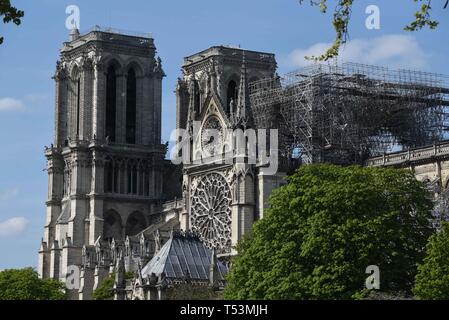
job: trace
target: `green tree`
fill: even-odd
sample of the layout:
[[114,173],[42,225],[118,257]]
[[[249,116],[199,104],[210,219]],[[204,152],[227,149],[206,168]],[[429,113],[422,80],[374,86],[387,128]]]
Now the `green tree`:
[[220,300],[221,296],[221,292],[215,290],[209,286],[200,285],[196,285],[189,283],[182,284],[177,284],[167,289],[167,293],[166,296],[167,300]]
[[66,298],[65,293],[65,286],[63,283],[53,279],[40,279],[37,272],[31,268],[25,268],[23,269],[8,269],[0,272],[0,300],[61,300]]
[[[317,57],[306,57],[313,60],[324,61],[338,56],[340,47],[347,42],[348,36],[348,27],[351,16],[353,4],[355,0],[336,0],[335,10],[333,14],[332,23],[336,34],[334,42],[331,47],[327,49],[325,53]],[[439,22],[431,19],[431,15],[432,5],[431,7],[432,0],[413,0],[413,2],[420,2],[421,4],[419,9],[414,13],[414,19],[411,23],[404,27],[404,30],[409,31],[416,31],[426,27],[433,29],[437,28]],[[322,13],[326,13],[328,10],[328,5],[330,1],[326,0],[306,0],[313,6],[318,6]],[[444,8],[448,7],[449,0],[442,0],[445,1]],[[304,3],[304,0],[299,0],[300,5]]]
[[[93,299],[96,300],[113,300],[114,298],[114,291],[113,291],[115,280],[115,273],[111,273],[108,277],[104,279],[100,286],[93,292]],[[131,279],[135,276],[133,272],[128,272],[124,275],[126,279]]]
[[423,263],[418,266],[418,273],[416,276],[415,285],[413,289],[413,292],[418,299],[449,299],[449,222],[444,222],[441,230],[436,234],[432,235],[427,246],[427,251]]
[[416,272],[416,264],[422,260],[427,239],[433,231],[430,221],[432,204],[428,194],[422,183],[416,180],[412,173],[405,170],[386,168],[341,167],[332,165],[316,164],[300,167],[288,180],[288,184],[274,191],[265,217],[254,224],[253,233],[236,246],[239,254],[233,261],[224,295],[224,299],[337,299],[360,298],[365,294],[366,267],[370,265],[377,265],[380,269],[380,285],[383,292],[410,292]]
[[113,300],[114,296],[114,294],[113,290],[115,278],[115,274],[114,273],[110,275],[105,279],[104,279],[100,286],[93,292],[93,299],[96,300]]
[[[4,16],[3,17],[3,21],[4,23],[8,23],[12,22],[16,25],[20,25],[21,23],[21,18],[23,18],[24,14],[24,12],[12,6],[10,0],[0,0],[0,17]],[[0,45],[3,43],[4,37],[0,36]]]

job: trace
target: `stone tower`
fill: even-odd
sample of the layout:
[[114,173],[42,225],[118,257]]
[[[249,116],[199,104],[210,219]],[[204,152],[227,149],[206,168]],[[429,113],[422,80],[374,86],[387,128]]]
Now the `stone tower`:
[[[180,218],[182,229],[190,229],[199,232],[202,240],[211,248],[215,249],[220,258],[236,253],[232,248],[252,227],[254,220],[262,216],[266,198],[273,188],[282,183],[282,177],[278,175],[267,177],[262,174],[259,165],[248,163],[248,147],[244,145],[242,150],[233,149],[232,142],[235,136],[229,134],[229,130],[257,129],[252,122],[248,86],[249,82],[274,77],[276,68],[276,62],[273,54],[240,49],[235,47],[216,46],[185,58],[183,68],[183,77],[178,80],[177,91],[177,128],[186,130],[189,141],[188,154],[189,163],[184,163],[183,190],[184,210]],[[215,155],[226,155],[230,162],[218,163],[210,159]],[[218,133],[216,137],[211,137],[207,132],[214,128]],[[187,138],[182,138],[185,144]]]
[[[151,224],[152,215],[162,196],[162,167],[166,149],[161,143],[161,91],[164,74],[160,59],[155,56],[156,50],[153,39],[146,35],[133,35],[109,29],[95,28],[83,36],[75,29],[70,34],[70,41],[63,44],[55,75],[56,96],[54,142],[46,150],[48,181],[47,215],[44,235],[39,253],[39,272],[41,277],[65,280],[72,266],[81,266],[83,248],[112,240],[124,241],[126,237],[134,235]],[[69,290],[71,298],[77,298],[78,292],[77,288]]]

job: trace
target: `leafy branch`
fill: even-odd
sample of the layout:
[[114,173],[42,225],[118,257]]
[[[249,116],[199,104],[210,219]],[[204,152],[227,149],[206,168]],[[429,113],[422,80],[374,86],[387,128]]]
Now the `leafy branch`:
[[[332,23],[335,31],[335,39],[332,45],[320,56],[311,56],[305,58],[307,59],[317,61],[326,61],[337,56],[342,45],[346,43],[349,35],[349,31],[348,27],[351,16],[354,0],[338,0],[334,11]],[[437,29],[439,22],[431,19],[431,12],[432,8],[431,3],[432,0],[412,0],[415,2],[424,2],[419,10],[415,12],[413,21],[403,29],[407,31],[417,31],[425,27],[429,27],[429,29]],[[328,10],[328,0],[309,0],[310,6],[318,6],[321,13],[325,14]],[[449,0],[446,0],[443,8],[446,9],[449,3]],[[300,5],[304,4],[304,0],[298,0]]]
[[[3,22],[5,23],[9,23],[11,22],[18,26],[19,25],[21,24],[21,19],[24,15],[24,11],[18,9],[12,6],[10,0],[0,0],[0,17],[3,16]],[[4,42],[4,37],[0,36],[0,45]]]

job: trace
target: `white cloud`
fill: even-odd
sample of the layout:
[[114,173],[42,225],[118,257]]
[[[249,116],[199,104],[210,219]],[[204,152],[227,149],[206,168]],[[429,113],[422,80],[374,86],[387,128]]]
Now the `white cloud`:
[[[338,60],[342,62],[353,62],[377,65],[383,65],[395,68],[401,68],[418,69],[426,66],[430,56],[420,46],[415,37],[408,35],[391,34],[369,39],[356,39],[349,41],[341,48]],[[326,49],[330,47],[331,43],[317,43],[305,49],[300,48],[294,50],[283,60],[288,67],[303,67],[311,64],[311,61],[305,59],[304,56],[318,56],[324,53]]]
[[0,200],[7,200],[14,197],[18,195],[19,191],[20,190],[16,187],[12,188],[0,191]]
[[27,104],[31,103],[33,104],[47,102],[49,99],[49,95],[47,94],[35,93],[37,94],[31,94],[24,97],[23,100],[26,101]]
[[23,217],[16,217],[0,222],[0,237],[4,236],[3,237],[16,235],[22,232],[25,228],[28,223],[28,220]]
[[4,98],[0,98],[0,112],[5,111],[21,111],[25,110],[25,106],[23,102],[20,100],[12,98],[6,97]]

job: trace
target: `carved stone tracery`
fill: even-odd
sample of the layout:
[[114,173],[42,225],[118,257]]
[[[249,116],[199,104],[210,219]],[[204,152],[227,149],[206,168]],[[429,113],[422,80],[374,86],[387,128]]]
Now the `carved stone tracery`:
[[229,252],[231,247],[231,205],[232,201],[230,188],[224,176],[218,173],[209,173],[200,177],[196,177],[192,185],[191,212],[191,224],[193,232],[198,232],[203,242],[210,248],[214,248],[220,253]]

